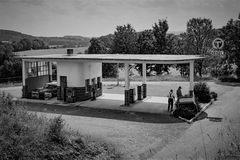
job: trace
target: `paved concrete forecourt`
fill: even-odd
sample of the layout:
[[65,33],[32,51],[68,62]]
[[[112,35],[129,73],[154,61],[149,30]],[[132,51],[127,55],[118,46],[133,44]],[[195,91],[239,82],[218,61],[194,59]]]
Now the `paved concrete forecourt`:
[[100,97],[99,97],[94,101],[89,100],[80,102],[70,103],[64,103],[60,101],[55,98],[48,100],[27,99],[23,98],[18,100],[22,101],[20,102],[29,103],[38,103],[43,104],[54,105],[67,106],[65,107],[72,106],[78,106],[96,109],[104,109],[111,110],[128,111],[137,112],[150,113],[169,114],[169,112],[167,112],[167,97],[163,97],[149,96],[145,99],[141,101],[137,101],[136,103],[129,106],[126,106],[123,104],[124,96],[123,94],[118,94],[102,93],[104,94]]
[[[89,100],[80,102],[70,103],[65,103],[62,101],[57,100],[57,98],[53,98],[49,100],[45,100],[29,99],[21,98],[21,94],[22,86],[16,87],[1,88],[0,90],[10,94],[18,98],[22,101],[28,103],[39,103],[52,105],[71,106],[79,106],[100,109],[98,108],[113,110],[119,110],[139,112],[152,113],[169,114],[167,111],[167,94],[170,88],[176,90],[180,84],[183,88],[183,93],[188,93],[188,82],[149,82],[149,91],[155,91],[148,94],[148,96],[144,99],[128,106],[124,106],[124,94],[122,94],[124,89],[124,82],[120,82],[120,86],[115,86],[116,82],[103,82],[103,95],[99,97],[94,101]],[[132,82],[130,87],[135,87],[142,82]]]

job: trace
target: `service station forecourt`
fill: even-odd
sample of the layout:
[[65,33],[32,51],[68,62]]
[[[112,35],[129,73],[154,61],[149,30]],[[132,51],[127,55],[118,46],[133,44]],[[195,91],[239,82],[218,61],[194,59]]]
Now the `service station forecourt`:
[[[138,97],[146,98],[147,96],[146,64],[189,64],[190,68],[190,72],[189,91],[190,95],[193,95],[194,79],[194,61],[205,58],[197,55],[155,55],[119,54],[78,54],[74,53],[74,49],[66,49],[66,54],[50,54],[52,55],[43,54],[36,56],[22,56],[22,79],[23,81],[22,98],[31,98],[31,91],[42,86],[47,83],[52,81],[52,63],[56,61],[57,67],[57,99],[67,102],[75,102],[88,100],[102,95],[102,63],[124,63],[125,73],[125,94],[124,103],[127,107],[132,102],[131,98],[134,91],[130,87],[129,68],[130,64],[142,64],[143,77],[142,78],[142,87],[138,86],[137,91]],[[47,52],[47,50],[43,50],[42,52]]]

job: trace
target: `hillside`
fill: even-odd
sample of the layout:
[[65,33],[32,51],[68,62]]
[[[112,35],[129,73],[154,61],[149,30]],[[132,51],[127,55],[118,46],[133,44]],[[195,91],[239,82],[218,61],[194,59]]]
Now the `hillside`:
[[9,30],[6,30],[0,29],[0,41],[8,41],[12,42],[15,41],[19,41],[24,38],[33,39],[37,38],[35,37],[30,35],[24,34],[23,33]]
[[31,40],[35,39],[39,39],[42,40],[49,45],[60,45],[63,47],[84,47],[89,46],[89,44],[90,38],[86,37],[78,36],[73,36],[55,37],[40,37],[29,35],[19,32],[15,31],[7,30],[0,29],[0,41],[8,41],[10,42],[19,41],[24,38],[31,39]]
[[66,36],[67,37],[63,36],[65,37],[37,37],[50,45],[62,45],[64,47],[85,47],[90,45],[90,38],[83,37],[79,36],[74,37],[74,38]]

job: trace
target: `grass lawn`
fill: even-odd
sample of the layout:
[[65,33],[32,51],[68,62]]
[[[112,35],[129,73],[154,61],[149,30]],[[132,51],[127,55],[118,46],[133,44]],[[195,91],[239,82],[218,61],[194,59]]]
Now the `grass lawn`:
[[[147,81],[181,81],[179,82],[189,81],[189,77],[183,77],[179,75],[167,74],[163,75],[149,76],[147,76]],[[215,81],[215,79],[206,75],[202,77],[195,77],[195,81]],[[142,81],[142,77],[140,76],[134,75],[136,76],[131,76],[130,79],[132,81]],[[115,78],[103,78],[103,81],[117,81],[117,79]],[[122,78],[121,76],[120,81],[124,81],[125,80],[123,76]]]

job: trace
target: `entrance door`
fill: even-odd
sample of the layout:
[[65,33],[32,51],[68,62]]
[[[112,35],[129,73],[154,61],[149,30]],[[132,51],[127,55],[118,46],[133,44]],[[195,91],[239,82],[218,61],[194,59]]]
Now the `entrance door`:
[[67,81],[67,77],[65,76],[60,76],[60,90],[61,94],[60,92],[61,96],[61,100],[62,98],[65,102],[66,100],[66,95]]

